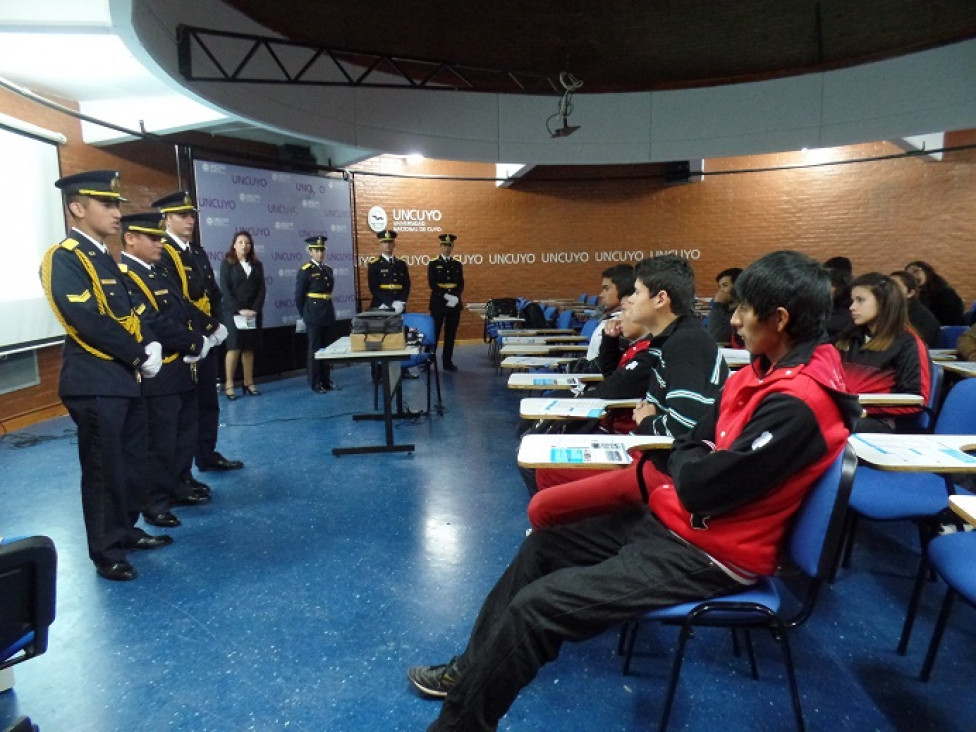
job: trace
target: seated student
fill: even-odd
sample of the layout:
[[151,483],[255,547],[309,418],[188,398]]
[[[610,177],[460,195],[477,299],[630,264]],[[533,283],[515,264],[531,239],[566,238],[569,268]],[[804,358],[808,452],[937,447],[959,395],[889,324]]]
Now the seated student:
[[956,346],[960,359],[967,361],[972,361],[976,360],[976,325],[974,325],[959,336]]
[[949,284],[929,263],[921,260],[916,260],[909,263],[904,268],[918,280],[919,288],[919,300],[932,312],[942,325],[957,325],[965,323],[964,304],[957,292]]
[[728,268],[719,273],[714,280],[720,285],[712,301],[707,322],[707,331],[719,345],[733,345],[740,348],[740,343],[735,343],[735,335],[729,321],[735,308],[733,296],[734,285],[742,270],[741,268]]
[[928,348],[938,348],[941,340],[941,326],[938,320],[919,298],[919,288],[917,279],[906,270],[891,272],[892,277],[901,290],[907,301],[909,322]]
[[[635,291],[627,301],[627,316],[646,325],[652,335],[648,354],[651,359],[651,375],[645,386],[644,401],[633,411],[634,433],[676,437],[688,432],[717,400],[728,374],[728,368],[715,343],[700,325],[694,313],[695,274],[687,261],[674,255],[664,255],[642,261],[636,268]],[[543,469],[536,471],[536,486],[540,491],[602,471]],[[555,494],[543,500],[556,500]],[[646,470],[655,469],[652,462]],[[652,461],[663,456],[652,456]]]
[[828,339],[833,342],[843,333],[852,327],[850,308],[851,302],[851,284],[853,280],[852,273],[841,267],[835,268],[827,267],[831,285],[832,310],[825,324]]
[[[651,335],[647,326],[630,318],[626,308],[619,317],[607,322],[608,333],[614,337],[604,339],[601,351],[613,352],[618,359],[618,367],[604,381],[590,384],[583,383],[580,388],[574,390],[573,395],[585,398],[610,399],[640,398],[644,395],[652,372],[651,366],[654,360],[648,350],[651,343]],[[584,433],[597,431],[622,434],[630,432],[635,426],[631,409],[612,409],[600,420],[541,420],[532,424],[522,433]],[[536,470],[519,466],[519,470],[530,496],[537,491]],[[618,337],[626,338],[630,344],[624,354],[619,356]]]
[[755,360],[729,378],[720,403],[687,435],[678,439],[668,465],[672,483],[655,486],[622,509],[575,523],[531,532],[483,604],[463,654],[442,665],[409,668],[407,678],[425,695],[445,699],[440,715],[428,730],[492,730],[543,665],[557,658],[564,641],[582,641],[658,607],[734,592],[775,569],[790,523],[811,485],[844,449],[851,424],[859,409],[855,398],[846,393],[837,351],[821,342],[823,323],[829,309],[829,287],[825,270],[803,254],[779,251],[761,258],[744,271],[737,284],[738,307],[732,321]]
[[[600,351],[604,333],[604,327],[609,320],[617,314],[622,302],[634,292],[634,270],[631,265],[619,264],[604,270],[601,275],[602,279],[600,292],[598,297],[599,308],[602,312],[602,323],[592,332],[586,356],[586,360],[592,364],[600,364]],[[604,376],[608,376],[616,367],[612,363],[609,372],[601,369]]]
[[[836,346],[841,353],[847,383],[853,393],[904,393],[921,395],[928,402],[931,385],[930,363],[927,349],[908,323],[906,299],[892,277],[877,273],[868,273],[858,277],[853,281],[851,310],[853,326],[838,339]],[[857,423],[856,432],[891,432],[896,430],[900,418],[920,412],[922,407],[870,407],[865,410],[867,416]]]

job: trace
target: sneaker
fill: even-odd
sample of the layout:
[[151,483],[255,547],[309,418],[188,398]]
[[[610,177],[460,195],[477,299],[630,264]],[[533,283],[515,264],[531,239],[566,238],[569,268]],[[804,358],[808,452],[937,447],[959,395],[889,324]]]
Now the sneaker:
[[448,664],[432,666],[417,666],[409,668],[407,672],[408,680],[425,696],[437,698],[444,698],[460,679],[460,670],[457,665],[457,660],[455,656]]

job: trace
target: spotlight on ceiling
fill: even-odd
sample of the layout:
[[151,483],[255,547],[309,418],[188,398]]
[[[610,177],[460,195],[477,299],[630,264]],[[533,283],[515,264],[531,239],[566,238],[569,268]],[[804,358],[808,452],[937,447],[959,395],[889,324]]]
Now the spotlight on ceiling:
[[[567,117],[573,112],[573,105],[571,101],[573,93],[581,87],[583,83],[568,72],[561,72],[559,78],[564,91],[557,108],[557,112],[546,119],[546,128],[552,138],[560,138],[568,136],[580,128],[580,126],[569,126]],[[554,130],[551,125],[552,121],[560,117],[563,125]]]

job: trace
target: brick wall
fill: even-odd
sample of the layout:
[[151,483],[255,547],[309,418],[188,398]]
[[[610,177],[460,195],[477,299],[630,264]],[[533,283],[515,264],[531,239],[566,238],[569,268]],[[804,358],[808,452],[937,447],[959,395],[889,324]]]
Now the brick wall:
[[[797,153],[706,161],[707,177],[699,183],[664,185],[659,166],[642,166],[629,170],[601,167],[540,169],[506,189],[494,185],[494,165],[437,161],[413,163],[383,156],[354,167],[354,232],[361,257],[377,253],[376,238],[365,222],[372,206],[384,207],[391,227],[399,230],[397,253],[410,258],[413,287],[409,310],[426,311],[429,292],[423,258],[438,255],[437,233],[457,233],[456,256],[476,258],[465,265],[467,302],[510,296],[541,298],[596,293],[601,271],[623,259],[673,250],[691,257],[698,275],[700,295],[712,294],[714,274],[728,266],[743,266],[765,252],[781,248],[801,249],[820,259],[842,254],[852,257],[857,272],[898,269],[913,258],[925,258],[954,285],[969,305],[976,297],[976,151],[949,152],[941,163],[921,158],[883,159],[901,152],[890,143],[875,143],[819,153]],[[113,168],[121,171],[128,211],[139,210],[178,185],[173,147],[134,142],[101,149],[82,144],[78,121],[0,90],[0,112],[67,135],[61,154],[63,174],[96,168]],[[56,390],[59,348],[39,350],[42,385],[0,398],[0,427],[11,429],[60,411]],[[232,158],[233,150],[272,154],[275,148],[197,135],[200,144],[225,144],[228,162],[257,165]],[[733,174],[737,170],[802,165],[828,152],[833,162],[878,157],[874,162]],[[480,340],[482,323],[474,314],[464,313],[459,337]],[[976,130],[946,136],[949,147],[976,144]],[[389,172],[429,178],[370,176],[369,172]],[[360,291],[366,293],[364,269],[360,273]],[[432,232],[408,227],[410,221]],[[437,175],[470,180],[441,180]]]
[[[484,180],[452,181],[368,176],[377,171],[417,175],[491,178],[495,166],[426,161],[410,165],[398,158],[375,159],[355,168],[355,224],[361,256],[376,253],[376,238],[366,225],[366,213],[376,204],[386,210],[391,228],[400,229],[397,253],[410,259],[413,290],[408,309],[425,310],[429,291],[422,256],[436,256],[438,232],[457,233],[456,256],[481,254],[482,264],[466,263],[466,301],[484,301],[492,297],[515,296],[539,298],[597,292],[601,271],[620,258],[673,250],[691,257],[697,272],[699,294],[712,295],[715,275],[728,266],[744,266],[765,252],[786,247],[803,251],[819,259],[842,254],[852,258],[857,273],[900,268],[914,258],[926,259],[958,289],[968,306],[976,297],[976,263],[972,244],[976,239],[976,151],[951,152],[939,163],[921,157],[882,159],[902,152],[891,143],[876,143],[823,152],[797,153],[706,161],[706,179],[697,183],[666,185],[658,178],[621,178],[620,168],[542,169],[538,175],[504,189]],[[439,231],[421,232],[398,225],[393,212],[416,210],[441,219],[424,223]],[[877,161],[735,174],[731,171],[803,165],[820,160],[834,162],[873,158]],[[481,320],[467,312],[462,319],[460,338],[478,338]],[[949,134],[946,146],[976,144],[976,132]],[[519,263],[491,264],[490,255]],[[544,262],[544,257],[555,252],[563,262]]]

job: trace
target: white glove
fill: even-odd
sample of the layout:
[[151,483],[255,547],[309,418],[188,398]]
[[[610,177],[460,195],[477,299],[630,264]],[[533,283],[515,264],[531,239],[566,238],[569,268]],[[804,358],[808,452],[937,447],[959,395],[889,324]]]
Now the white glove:
[[218,328],[209,336],[212,340],[211,347],[219,345],[225,341],[228,335],[228,330],[225,325],[219,324]]
[[445,294],[444,296],[448,306],[452,308],[456,307],[460,299],[457,296],[449,294]]
[[162,345],[158,342],[154,341],[149,343],[143,348],[147,356],[147,360],[140,365],[140,372],[146,378],[152,378],[157,375],[162,365]]
[[212,346],[211,341],[212,336],[205,336],[202,349],[197,355],[188,355],[183,357],[183,361],[186,363],[194,363],[205,358]]
[[299,317],[295,323],[295,333],[307,333],[307,328],[303,318]]
[[405,306],[405,302],[397,300],[393,302],[393,309],[396,314],[400,314],[403,313]]

